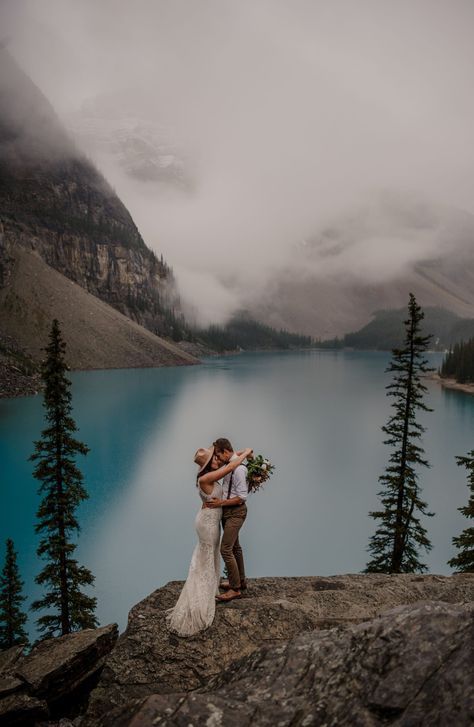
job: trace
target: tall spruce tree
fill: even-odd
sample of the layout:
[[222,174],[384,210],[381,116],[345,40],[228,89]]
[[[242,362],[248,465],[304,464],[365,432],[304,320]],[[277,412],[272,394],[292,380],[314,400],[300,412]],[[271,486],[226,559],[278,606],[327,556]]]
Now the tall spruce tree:
[[368,514],[380,522],[375,533],[371,538],[368,549],[372,555],[365,572],[406,573],[426,570],[426,566],[419,561],[418,550],[423,547],[427,552],[432,547],[427,535],[426,529],[422,526],[419,515],[432,516],[427,510],[427,503],[421,500],[416,467],[422,466],[429,467],[420,444],[420,438],[425,429],[416,419],[417,410],[432,411],[422,400],[427,389],[419,377],[432,370],[424,356],[432,336],[422,336],[420,325],[424,315],[414,296],[410,292],[408,308],[409,316],[405,323],[405,337],[403,347],[392,351],[392,360],[386,371],[394,374],[392,382],[387,387],[387,396],[395,398],[391,406],[395,410],[382,430],[388,437],[383,443],[393,448],[386,471],[379,479],[384,488],[378,494],[383,508]]
[[[458,572],[474,572],[474,527],[468,527],[457,537],[453,537],[453,543],[460,552],[447,563]],[[467,518],[474,519],[474,450],[471,450],[466,457],[456,457],[457,465],[467,467],[469,487],[471,492],[467,506],[458,508],[461,513]]]
[[37,514],[39,521],[34,530],[43,534],[36,553],[48,563],[34,580],[47,588],[44,597],[33,602],[32,610],[54,610],[37,619],[39,631],[47,638],[85,628],[94,627],[98,624],[94,614],[96,599],[81,592],[81,587],[93,585],[94,577],[88,569],[81,565],[72,557],[77,545],[71,542],[71,535],[81,529],[74,513],[78,506],[88,495],[82,483],[84,478],[75,463],[76,454],[86,455],[89,450],[87,446],[73,437],[77,427],[71,415],[72,407],[71,384],[66,375],[65,347],[56,318],[52,325],[49,344],[46,348],[46,358],[42,366],[42,377],[45,385],[43,405],[46,411],[45,417],[47,424],[35,446],[35,450],[30,459],[36,462],[34,477],[40,481],[39,494],[43,496]]
[[21,644],[28,645],[29,640],[24,628],[28,616],[21,610],[22,604],[26,597],[22,594],[23,582],[20,578],[17,562],[17,554],[14,549],[14,541],[7,538],[5,564],[0,579],[0,649],[7,649],[13,646]]

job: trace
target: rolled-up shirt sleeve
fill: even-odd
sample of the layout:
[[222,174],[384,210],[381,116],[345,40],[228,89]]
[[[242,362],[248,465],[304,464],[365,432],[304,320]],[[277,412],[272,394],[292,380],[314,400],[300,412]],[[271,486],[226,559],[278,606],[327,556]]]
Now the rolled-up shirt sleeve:
[[240,464],[234,472],[232,483],[231,493],[230,497],[238,497],[244,501],[246,501],[248,496],[248,489],[246,476],[247,470],[245,466],[241,465]]

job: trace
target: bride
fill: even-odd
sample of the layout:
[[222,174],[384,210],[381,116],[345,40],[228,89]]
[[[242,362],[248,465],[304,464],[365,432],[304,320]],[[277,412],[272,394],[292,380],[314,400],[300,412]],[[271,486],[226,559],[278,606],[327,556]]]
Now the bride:
[[222,499],[222,485],[217,481],[236,469],[253,450],[246,449],[239,453],[237,457],[224,466],[221,466],[213,448],[200,448],[196,453],[194,460],[199,467],[196,484],[203,505],[195,517],[195,527],[198,537],[198,542],[193,553],[187,578],[176,605],[167,612],[166,619],[169,629],[181,636],[190,636],[210,626],[213,622],[215,611],[215,596],[219,593],[220,567],[220,523],[222,515],[222,508],[207,508],[204,504],[213,498]]

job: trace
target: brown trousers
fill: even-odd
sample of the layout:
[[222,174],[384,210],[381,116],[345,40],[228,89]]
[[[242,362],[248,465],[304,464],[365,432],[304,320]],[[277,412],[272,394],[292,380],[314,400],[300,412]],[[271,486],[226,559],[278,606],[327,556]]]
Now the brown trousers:
[[240,505],[224,507],[222,517],[223,533],[220,550],[221,554],[226,566],[229,579],[229,584],[232,589],[239,589],[241,585],[245,580],[245,570],[242,549],[239,542],[239,532],[244,522],[247,515],[247,508],[245,503]]

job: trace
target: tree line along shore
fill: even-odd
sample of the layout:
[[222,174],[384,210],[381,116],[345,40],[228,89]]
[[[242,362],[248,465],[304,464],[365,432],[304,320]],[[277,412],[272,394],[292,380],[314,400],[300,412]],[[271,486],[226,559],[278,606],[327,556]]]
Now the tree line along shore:
[[468,393],[474,394],[474,338],[470,338],[466,341],[462,340],[450,347],[439,370],[439,377],[442,384],[448,388],[456,389]]

